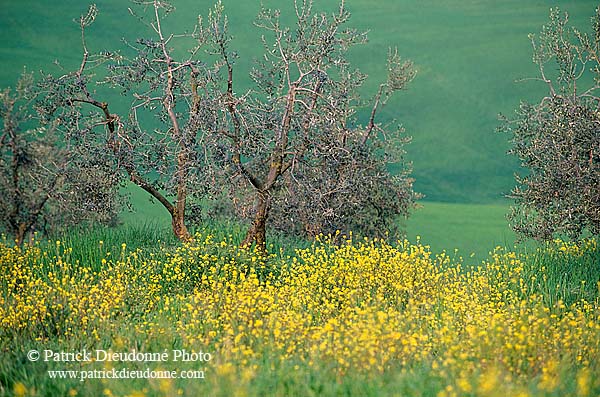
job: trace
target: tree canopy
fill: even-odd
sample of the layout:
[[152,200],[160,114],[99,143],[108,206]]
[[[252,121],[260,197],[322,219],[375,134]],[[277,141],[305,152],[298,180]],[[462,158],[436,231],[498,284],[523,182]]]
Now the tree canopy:
[[547,88],[547,95],[536,103],[522,102],[513,120],[505,119],[504,129],[512,134],[510,153],[518,157],[527,173],[517,176],[517,185],[511,195],[516,203],[509,216],[513,228],[523,236],[541,239],[548,239],[560,235],[576,239],[588,233],[596,235],[600,233],[600,7],[592,18],[592,30],[588,34],[568,25],[568,15],[555,8],[550,11],[550,19],[539,35],[530,35],[533,51],[533,61],[538,65],[539,74],[534,80],[542,82]]

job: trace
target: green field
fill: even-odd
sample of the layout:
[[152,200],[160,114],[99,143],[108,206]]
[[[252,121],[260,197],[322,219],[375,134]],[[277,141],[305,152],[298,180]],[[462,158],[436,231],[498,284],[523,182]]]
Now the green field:
[[467,263],[477,263],[486,257],[497,246],[511,248],[515,245],[515,234],[509,227],[505,216],[508,210],[508,204],[469,204],[422,202],[422,208],[415,211],[407,223],[407,234],[410,241],[416,241],[416,236],[420,236],[421,243],[430,245],[433,252],[445,251],[452,256],[457,249],[456,255],[464,258]]

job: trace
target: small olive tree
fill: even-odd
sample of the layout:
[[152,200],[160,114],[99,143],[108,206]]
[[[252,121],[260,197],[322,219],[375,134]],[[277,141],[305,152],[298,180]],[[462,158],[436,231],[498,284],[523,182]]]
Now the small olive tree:
[[[371,101],[361,100],[360,89],[367,76],[351,65],[347,58],[348,48],[366,41],[366,34],[347,26],[350,15],[342,0],[337,11],[331,15],[313,11],[312,0],[295,1],[296,26],[287,27],[282,24],[279,10],[262,8],[255,24],[266,32],[262,37],[264,52],[251,73],[255,88],[238,95],[234,88],[235,53],[229,50],[230,39],[221,6],[217,5],[211,14],[207,26],[213,53],[221,58],[220,79],[211,81],[213,92],[226,85],[225,94],[214,98],[212,118],[205,118],[204,131],[210,131],[211,147],[222,156],[224,174],[239,213],[252,221],[243,243],[264,247],[268,222],[283,230],[311,235],[355,228],[360,232],[382,235],[396,224],[399,216],[407,216],[417,196],[412,189],[409,165],[402,160],[402,145],[408,141],[401,128],[390,128],[377,120],[379,111],[393,93],[404,88],[413,79],[415,72],[411,62],[403,62],[395,50],[389,52],[387,67],[388,74]],[[387,167],[394,162],[402,172],[392,177]],[[368,118],[364,126],[359,121],[358,113],[365,108]]]
[[110,167],[99,159],[82,163],[77,148],[74,150],[60,142],[62,133],[62,122],[58,119],[42,124],[37,117],[36,106],[41,94],[31,73],[23,73],[14,90],[7,88],[0,93],[0,117],[4,123],[0,137],[0,218],[0,227],[13,236],[18,244],[23,243],[30,234],[37,231],[45,232],[56,231],[72,225],[98,221],[105,223],[115,222],[118,209],[117,191],[113,182],[105,184],[98,181],[110,181]]
[[568,15],[551,8],[549,24],[545,25],[539,35],[530,35],[533,51],[533,61],[539,66],[539,76],[534,79],[547,85],[548,94],[536,103],[522,103],[517,111],[517,118],[505,121],[504,129],[512,134],[510,153],[518,157],[527,171],[525,175],[517,176],[518,185],[510,195],[517,201],[509,216],[513,229],[523,236],[539,239],[549,239],[558,234],[576,239],[586,231],[596,235],[600,233],[600,7],[592,19],[592,33],[584,33],[568,25]]
[[[128,10],[145,30],[146,37],[135,39],[124,38],[125,46],[121,50],[90,52],[86,43],[86,31],[96,18],[98,12],[95,4],[76,22],[80,25],[83,53],[81,64],[78,69],[59,76],[46,75],[45,86],[48,93],[43,108],[45,114],[67,120],[67,140],[87,154],[86,158],[88,162],[98,155],[111,158],[115,166],[113,172],[120,177],[117,183],[127,179],[142,189],[161,204],[171,216],[173,233],[184,241],[191,237],[186,223],[192,203],[189,199],[201,195],[203,183],[208,174],[202,165],[205,150],[198,121],[204,113],[201,102],[204,79],[210,78],[211,72],[196,56],[204,40],[198,25],[189,32],[178,34],[167,32],[163,25],[164,18],[174,10],[169,1],[148,1],[134,0],[135,9]],[[177,40],[190,45],[189,52],[182,54],[175,49]],[[100,84],[109,88],[99,92]]]

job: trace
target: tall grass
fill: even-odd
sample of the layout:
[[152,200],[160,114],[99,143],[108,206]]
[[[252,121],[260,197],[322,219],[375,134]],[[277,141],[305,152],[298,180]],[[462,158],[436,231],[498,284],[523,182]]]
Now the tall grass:
[[526,249],[522,255],[524,266],[523,270],[525,277],[531,281],[531,290],[543,295],[546,305],[553,306],[560,302],[569,306],[581,300],[593,301],[598,297],[600,288],[600,248],[596,239],[587,239],[577,244],[565,242],[558,240],[547,243],[536,249]]

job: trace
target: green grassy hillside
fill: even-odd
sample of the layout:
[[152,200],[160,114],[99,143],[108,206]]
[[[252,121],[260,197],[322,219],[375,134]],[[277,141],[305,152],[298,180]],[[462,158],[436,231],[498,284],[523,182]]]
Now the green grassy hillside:
[[444,250],[450,255],[461,256],[468,264],[475,264],[488,257],[488,253],[498,246],[512,248],[515,243],[515,234],[508,226],[505,215],[508,210],[508,204],[472,204],[424,202],[422,208],[415,211],[407,223],[407,236],[410,241],[416,241],[418,236],[423,244],[430,245],[433,252],[440,252]]
[[[538,31],[547,18],[549,7],[558,4],[572,15],[572,22],[586,29],[597,2],[588,0],[561,2],[550,1],[436,0],[391,0],[374,2],[367,0],[348,0],[348,5],[353,14],[353,25],[370,30],[370,43],[354,50],[352,54],[357,65],[371,76],[367,89],[373,87],[383,74],[385,66],[383,62],[388,46],[398,46],[401,54],[415,62],[419,70],[418,76],[408,91],[398,96],[386,107],[383,117],[399,119],[413,138],[413,144],[408,147],[409,157],[413,162],[417,189],[433,201],[486,203],[496,201],[512,187],[516,161],[505,156],[507,137],[496,133],[498,112],[510,113],[522,98],[536,98],[543,88],[535,83],[514,83],[515,79],[535,75],[535,69],[531,61],[528,33]],[[66,0],[50,4],[43,0],[25,0],[17,2],[0,2],[0,86],[12,85],[24,64],[31,70],[52,69],[51,62],[57,58],[68,67],[75,67],[79,60],[79,37],[76,24],[71,21],[86,10],[87,2],[76,0]],[[140,25],[126,12],[128,2],[121,0],[101,0],[96,2],[100,12],[97,22],[89,31],[91,49],[114,49],[122,36],[137,37]],[[244,86],[245,71],[260,51],[257,29],[251,23],[259,8],[260,1],[225,1],[226,11],[230,17],[233,45],[240,53],[238,78]],[[177,28],[191,27],[197,14],[206,14],[210,1],[174,0],[178,10],[166,21]],[[291,17],[290,2],[267,1],[266,5],[284,7],[284,17]],[[333,10],[333,1],[316,1],[317,7]]]

